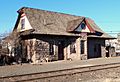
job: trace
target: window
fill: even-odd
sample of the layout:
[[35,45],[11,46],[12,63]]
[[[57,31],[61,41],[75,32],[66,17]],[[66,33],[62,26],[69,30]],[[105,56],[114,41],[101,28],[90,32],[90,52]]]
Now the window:
[[25,29],[25,19],[21,19],[21,30],[24,29]]
[[73,54],[71,53],[76,53],[75,42],[71,42],[73,43],[70,45],[70,53]]
[[82,29],[85,29],[86,26],[85,23],[82,23],[81,26]]
[[86,41],[82,40],[81,41],[81,54],[84,54],[84,48],[85,50],[84,46],[84,42]]
[[54,55],[54,45],[50,43],[49,46],[49,53],[50,55]]

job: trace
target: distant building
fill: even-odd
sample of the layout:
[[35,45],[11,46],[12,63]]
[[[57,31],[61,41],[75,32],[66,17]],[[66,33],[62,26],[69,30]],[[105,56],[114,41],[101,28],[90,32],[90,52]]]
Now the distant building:
[[106,40],[106,46],[114,47],[115,49],[116,56],[120,56],[120,33],[118,33],[117,38],[112,40]]

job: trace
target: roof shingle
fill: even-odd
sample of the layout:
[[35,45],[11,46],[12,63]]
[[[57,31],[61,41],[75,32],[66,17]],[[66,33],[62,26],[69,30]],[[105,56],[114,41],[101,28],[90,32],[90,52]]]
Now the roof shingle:
[[25,7],[22,8],[17,12],[21,13],[21,12],[26,14],[27,17],[31,25],[35,31],[33,33],[41,34],[45,34],[60,35],[71,35],[78,36],[81,34],[70,33],[70,31],[74,31],[75,27],[76,29],[84,19],[88,22],[92,29],[96,30],[95,31],[103,33],[104,37],[108,37],[106,38],[110,37],[110,38],[112,37],[107,35],[109,34],[107,34],[100,29],[94,22],[94,21],[89,18],[84,17],[80,16],[78,16],[66,14],[55,12],[43,10],[31,8]]

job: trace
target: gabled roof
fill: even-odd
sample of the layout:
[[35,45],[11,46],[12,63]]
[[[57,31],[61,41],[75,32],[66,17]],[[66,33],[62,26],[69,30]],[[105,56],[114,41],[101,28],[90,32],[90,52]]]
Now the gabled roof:
[[110,35],[106,33],[102,30],[100,29],[98,25],[96,25],[94,21],[92,19],[88,18],[86,18],[86,20],[92,28],[93,30],[94,28],[95,34],[98,32],[102,33],[100,34],[102,35],[88,35],[88,37],[99,38],[103,38],[106,39],[104,38],[109,39],[115,39],[115,37],[113,37]]
[[105,32],[101,30],[98,25],[96,25],[94,21],[92,19],[88,18],[86,18],[86,21],[92,28],[93,29],[98,32],[104,33],[102,32]]
[[[82,21],[86,21],[89,27],[90,27],[91,33],[96,32],[96,31],[99,32],[103,33],[104,35],[104,33],[90,18],[82,17],[83,16],[78,16],[66,14],[55,12],[43,10],[31,8],[25,7],[21,8],[18,12],[20,16],[21,13],[25,13],[25,14],[27,17],[30,23],[34,30],[35,31],[31,33],[44,34],[60,35],[65,35],[69,36],[67,35],[74,36],[80,36],[80,34],[70,32],[73,31],[79,26],[77,25],[80,25]],[[18,19],[19,21],[19,18]]]
[[83,19],[83,17],[77,16],[66,14],[60,13],[49,11],[37,9],[24,7],[25,8],[22,8],[19,10],[19,14],[21,12],[24,12],[26,15],[30,23],[33,28],[34,29],[35,29],[34,33],[42,34],[46,34],[61,35],[78,35],[80,34],[75,34],[67,32],[66,30],[69,25],[68,24],[69,21],[71,21],[79,19]]
[[83,18],[79,19],[81,18],[75,20],[69,21],[67,25],[66,31],[69,32],[73,32],[76,28],[77,27],[81,24],[79,23],[83,23],[81,22],[84,21],[84,16]]

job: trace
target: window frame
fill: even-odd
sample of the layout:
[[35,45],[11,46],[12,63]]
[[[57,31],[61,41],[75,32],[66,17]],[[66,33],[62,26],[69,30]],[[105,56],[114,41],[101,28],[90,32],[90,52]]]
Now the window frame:
[[51,42],[53,43],[49,43],[49,55],[55,55],[55,42]]
[[23,19],[21,19],[21,30],[25,29],[25,18]]
[[70,54],[75,53],[76,53],[76,42],[72,42],[70,45]]

